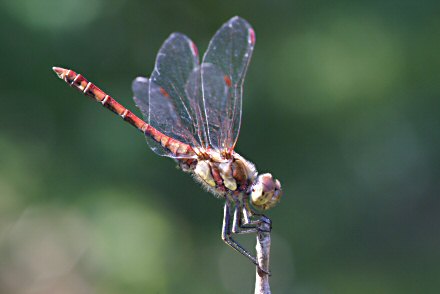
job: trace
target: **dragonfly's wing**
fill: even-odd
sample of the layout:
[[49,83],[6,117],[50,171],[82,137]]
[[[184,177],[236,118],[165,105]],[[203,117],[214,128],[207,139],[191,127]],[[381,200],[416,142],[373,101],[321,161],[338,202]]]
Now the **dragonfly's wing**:
[[[206,63],[213,64],[218,70],[224,74],[222,83],[228,85],[228,94],[224,97],[219,98],[214,96],[204,95],[205,110],[207,121],[209,142],[211,146],[221,149],[228,149],[230,152],[234,148],[238,137],[241,121],[242,95],[242,88],[247,68],[251,58],[255,42],[255,35],[254,31],[247,21],[239,17],[234,17],[222,26],[216,33],[210,42],[206,53],[203,58],[202,64]],[[206,73],[202,75],[203,89],[207,83],[212,83],[218,77],[210,78]]]
[[146,122],[147,120],[148,122],[149,112],[149,82],[148,78],[144,77],[138,77],[133,81],[132,86],[132,90],[134,94],[133,98],[136,105],[140,110]]
[[[210,132],[210,141],[220,142],[222,137],[227,136],[223,133],[224,129],[222,127],[226,124],[227,117],[223,116],[223,113],[218,111],[218,109],[226,108],[226,104],[228,95],[228,87],[224,79],[224,74],[219,68],[212,64],[208,63],[202,63],[202,65],[194,69],[190,77],[186,86],[186,90],[188,97],[191,97],[191,108],[195,110],[195,112],[200,114],[200,118],[196,120],[200,122],[199,130],[204,130],[210,128],[215,128],[216,132]],[[202,146],[208,148],[208,143],[206,140],[206,144]],[[218,136],[214,140],[213,136]],[[218,145],[210,145],[216,147]]]
[[[140,109],[145,121],[149,121],[149,82],[148,78],[144,77],[137,77],[132,84],[132,89],[134,94],[133,98],[135,102],[137,107]],[[149,146],[154,152],[162,156],[175,157],[174,154],[157,142],[152,138],[146,135],[146,139]]]
[[[200,116],[191,106],[191,98],[187,96],[185,89],[188,79],[195,68],[199,65],[197,49],[192,41],[184,35],[179,33],[173,33],[163,44],[157,56],[156,61],[155,68],[149,80],[139,78],[134,81],[133,88],[136,103],[141,110],[145,119],[149,124],[160,132],[170,137],[193,147],[198,147],[202,146],[204,131],[198,128],[202,125],[197,121]],[[151,148],[160,155],[175,157],[173,154],[154,141],[148,140]]]

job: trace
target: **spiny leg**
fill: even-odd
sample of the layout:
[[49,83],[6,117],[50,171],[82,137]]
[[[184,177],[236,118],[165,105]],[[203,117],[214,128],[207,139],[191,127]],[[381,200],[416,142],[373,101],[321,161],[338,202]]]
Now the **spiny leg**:
[[[230,236],[232,233],[237,234],[251,233],[255,233],[259,231],[269,231],[266,229],[262,229],[262,227],[268,228],[270,233],[270,219],[265,217],[264,221],[258,220],[251,223],[251,222],[246,223],[247,226],[243,226],[242,222],[242,206],[240,203],[236,203],[234,207],[234,213],[233,217],[232,232],[230,222],[231,219],[231,203],[227,200],[225,204],[224,211],[224,217],[222,233],[222,238],[224,242],[243,255],[250,259],[261,271],[270,275],[271,273],[261,268],[257,261],[256,257],[253,256]],[[247,222],[248,218],[247,211],[245,216],[243,216],[244,220]],[[266,220],[269,220],[269,225],[265,225],[267,224]]]
[[222,231],[222,239],[224,242],[235,250],[243,255],[249,259],[256,265],[258,266],[258,263],[255,257],[253,256],[239,244],[231,237],[231,223],[230,225],[231,217],[231,203],[227,200],[226,200],[224,208],[224,215]]
[[262,232],[271,232],[271,220],[263,214],[255,214],[250,208],[248,203],[236,203],[234,214],[233,228],[232,231],[235,234],[239,234],[254,233],[259,231]]
[[234,209],[232,232],[234,234],[241,234],[254,233],[258,232],[257,225],[257,223],[252,223],[249,218],[249,214],[245,211],[244,206],[240,203],[236,203]]

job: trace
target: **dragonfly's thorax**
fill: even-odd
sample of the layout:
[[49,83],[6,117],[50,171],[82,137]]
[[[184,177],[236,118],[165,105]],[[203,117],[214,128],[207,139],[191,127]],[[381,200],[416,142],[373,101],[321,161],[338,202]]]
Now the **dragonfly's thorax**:
[[209,150],[209,158],[199,158],[195,164],[191,165],[191,171],[194,175],[195,179],[202,183],[208,190],[218,196],[224,197],[227,195],[241,195],[249,191],[249,188],[257,176],[257,173],[253,164],[246,160],[238,154],[234,152],[230,158],[225,158],[220,152]]

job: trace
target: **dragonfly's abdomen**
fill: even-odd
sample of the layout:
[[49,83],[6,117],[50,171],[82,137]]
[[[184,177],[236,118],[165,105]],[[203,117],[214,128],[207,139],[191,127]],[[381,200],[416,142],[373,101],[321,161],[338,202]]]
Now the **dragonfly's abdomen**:
[[193,149],[187,144],[185,144],[162,133],[138,117],[103,91],[80,74],[78,74],[72,70],[65,69],[57,67],[52,68],[62,80],[63,79],[68,84],[94,99],[105,107],[121,117],[127,122],[148,136],[152,138],[177,157],[191,157],[195,155]]

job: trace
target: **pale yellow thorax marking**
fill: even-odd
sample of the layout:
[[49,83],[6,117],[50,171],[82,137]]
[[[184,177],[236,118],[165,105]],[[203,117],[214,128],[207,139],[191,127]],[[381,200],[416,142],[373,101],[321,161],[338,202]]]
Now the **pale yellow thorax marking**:
[[195,174],[199,176],[202,180],[208,184],[209,186],[214,187],[216,186],[216,184],[212,176],[211,171],[209,164],[205,161],[198,161],[197,165],[194,171]]
[[232,172],[232,165],[231,167],[232,162],[231,161],[227,161],[219,164],[219,168],[220,174],[223,180],[223,183],[225,187],[232,191],[234,191],[237,189],[237,185],[236,181],[233,177]]

